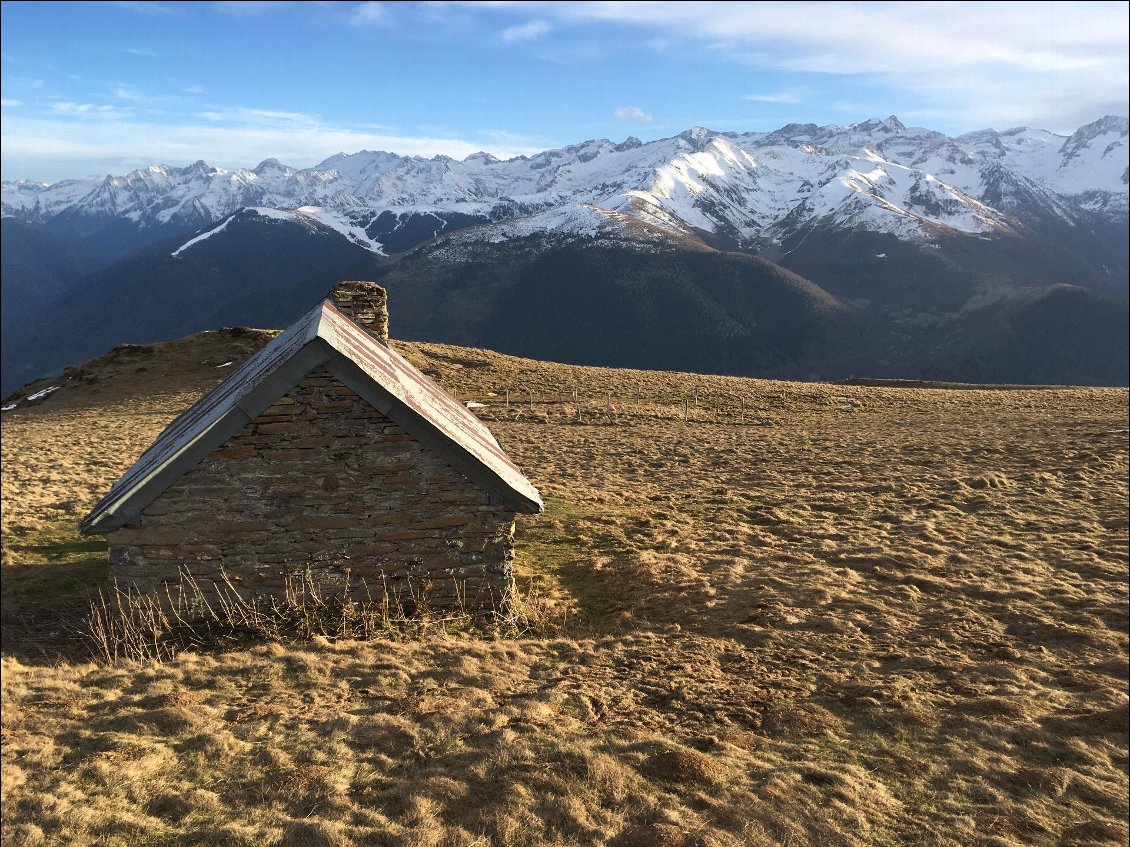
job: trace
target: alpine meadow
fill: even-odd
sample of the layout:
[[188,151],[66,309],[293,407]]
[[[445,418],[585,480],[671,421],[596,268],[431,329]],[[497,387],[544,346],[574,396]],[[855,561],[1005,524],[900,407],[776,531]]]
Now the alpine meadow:
[[0,847],[1130,847],[1130,7],[1121,2],[459,2],[147,2],[2,4],[0,292]]

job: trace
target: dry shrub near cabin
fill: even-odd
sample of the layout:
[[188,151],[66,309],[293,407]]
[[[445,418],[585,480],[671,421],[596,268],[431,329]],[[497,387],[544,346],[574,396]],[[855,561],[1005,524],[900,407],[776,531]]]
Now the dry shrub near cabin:
[[[516,590],[489,611],[457,607],[431,610],[426,594],[414,590],[410,581],[405,591],[390,592],[386,586],[358,597],[344,593],[327,593],[309,572],[286,576],[282,595],[246,596],[222,574],[222,581],[205,588],[185,569],[175,587],[167,586],[163,596],[115,585],[106,592],[98,591],[78,632],[96,658],[111,663],[121,660],[168,660],[184,650],[209,650],[267,641],[308,640],[318,638],[358,640],[421,638],[441,632],[464,631],[496,636],[517,636],[552,625],[548,612],[532,592],[520,596]],[[169,720],[190,720],[186,715],[170,712]]]

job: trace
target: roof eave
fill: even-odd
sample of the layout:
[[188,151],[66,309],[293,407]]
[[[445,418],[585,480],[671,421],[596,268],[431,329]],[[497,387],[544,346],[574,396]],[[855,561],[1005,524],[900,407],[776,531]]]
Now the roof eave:
[[195,438],[155,468],[141,480],[109,501],[100,504],[79,524],[79,532],[84,535],[101,534],[138,521],[141,511],[177,479],[246,426],[296,385],[311,371],[325,363],[334,352],[324,340],[315,336]]
[[454,467],[474,483],[499,497],[503,505],[523,514],[537,514],[545,509],[537,489],[525,480],[528,490],[516,487],[493,471],[480,460],[441,431],[431,422],[380,386],[363,369],[344,354],[336,351],[325,364],[330,372],[377,410],[409,432],[424,446],[442,456]]

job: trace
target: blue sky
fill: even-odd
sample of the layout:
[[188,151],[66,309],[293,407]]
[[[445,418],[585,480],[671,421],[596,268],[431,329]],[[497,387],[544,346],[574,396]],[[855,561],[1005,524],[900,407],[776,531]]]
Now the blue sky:
[[905,122],[956,134],[975,129],[1028,125],[1066,133],[1107,113],[1128,115],[1128,3],[542,3],[3,2],[1,105],[2,178],[48,180],[125,171],[154,162],[181,165],[200,159],[225,167],[252,166],[272,155],[293,166],[310,166],[335,153],[380,148],[403,154],[464,156],[481,149],[505,158],[597,137],[654,139],[701,124],[715,130],[768,131],[790,122],[847,123],[894,114]]

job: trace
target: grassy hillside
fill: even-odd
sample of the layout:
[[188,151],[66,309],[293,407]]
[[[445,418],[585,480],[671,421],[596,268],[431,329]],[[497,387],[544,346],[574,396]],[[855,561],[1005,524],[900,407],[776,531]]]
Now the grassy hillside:
[[3,414],[3,843],[90,845],[660,845],[890,845],[1014,847],[1127,844],[1127,393],[1125,389],[965,390],[839,386],[554,365],[445,345],[398,344],[407,356],[464,400],[475,399],[502,444],[546,496],[546,514],[521,520],[516,540],[520,579],[554,627],[544,635],[494,640],[447,636],[423,641],[272,644],[151,664],[98,665],[73,652],[66,630],[86,590],[106,578],[101,542],[75,537],[73,524],[170,418],[267,336],[223,331],[144,348],[126,348],[86,366],[41,404]]

